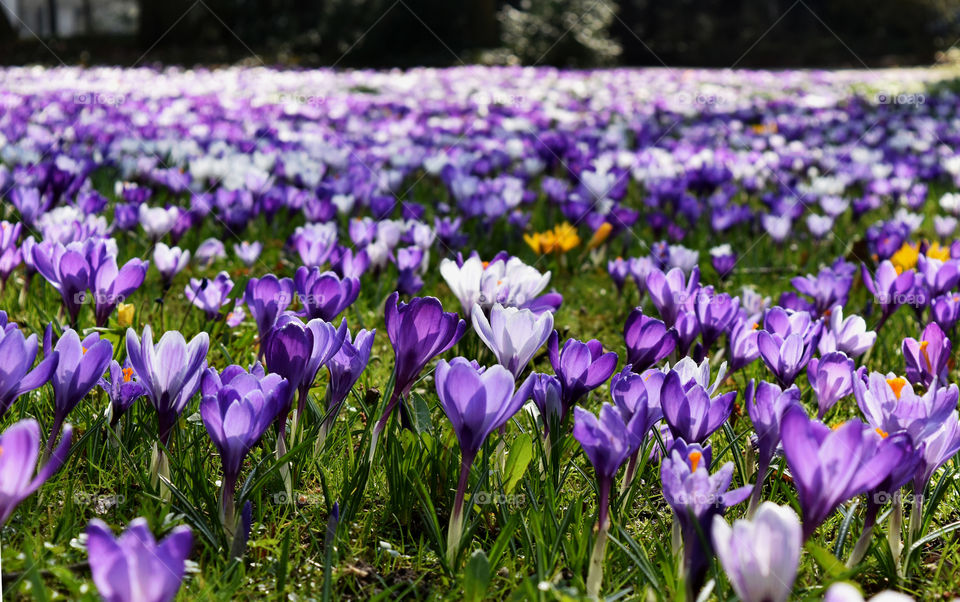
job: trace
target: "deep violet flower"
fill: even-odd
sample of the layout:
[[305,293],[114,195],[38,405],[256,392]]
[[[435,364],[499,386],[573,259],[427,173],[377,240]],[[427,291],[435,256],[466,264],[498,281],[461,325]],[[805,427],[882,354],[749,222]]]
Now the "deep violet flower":
[[[375,450],[377,439],[402,397],[408,394],[416,379],[429,361],[449,349],[459,341],[466,328],[466,323],[453,312],[444,312],[440,301],[434,297],[413,298],[409,304],[399,302],[399,294],[395,292],[386,300],[385,315],[386,329],[395,353],[394,388],[375,429],[371,444],[371,458]],[[401,406],[401,418],[406,416]]]
[[559,335],[555,330],[548,340],[548,352],[550,361],[556,375],[561,384],[561,421],[565,421],[570,409],[588,393],[606,381],[616,369],[618,357],[615,352],[603,352],[602,344],[597,340],[591,340],[585,343],[574,339],[568,339],[560,349],[559,344]]
[[674,328],[667,328],[662,321],[643,315],[641,308],[637,307],[629,315],[626,321],[623,334],[627,351],[626,361],[631,367],[632,371],[639,373],[655,365],[673,352],[677,344],[677,334]]
[[328,271],[324,272],[318,267],[309,268],[302,266],[297,269],[293,282],[297,297],[303,307],[301,314],[308,319],[320,318],[326,321],[331,321],[354,302],[358,297],[360,290],[360,282],[355,278],[348,277],[340,278],[336,273]]
[[479,369],[471,362],[459,356],[448,363],[444,360],[439,361],[435,372],[436,388],[442,408],[452,424],[461,449],[461,470],[449,527],[447,549],[447,560],[453,567],[459,550],[464,517],[463,504],[472,464],[487,437],[506,423],[520,408],[529,397],[533,382],[529,377],[515,394],[513,374],[498,364],[485,369]]

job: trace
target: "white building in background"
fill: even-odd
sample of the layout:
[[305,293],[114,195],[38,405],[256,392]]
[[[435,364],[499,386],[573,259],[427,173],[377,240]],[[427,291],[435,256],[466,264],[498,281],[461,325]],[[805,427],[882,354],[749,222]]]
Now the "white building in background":
[[[20,37],[25,38],[36,36],[45,37],[69,37],[91,34],[135,34],[137,29],[138,5],[137,0],[1,0],[0,6],[7,14],[12,25],[18,30]],[[56,31],[51,30],[55,23]]]

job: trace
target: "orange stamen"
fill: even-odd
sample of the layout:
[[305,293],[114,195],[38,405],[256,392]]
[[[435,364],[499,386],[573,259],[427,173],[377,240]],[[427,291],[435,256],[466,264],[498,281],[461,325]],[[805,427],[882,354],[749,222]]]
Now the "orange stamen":
[[128,368],[123,368],[122,372],[123,376],[123,382],[130,382],[132,378],[133,372],[133,367],[126,367]]
[[898,377],[891,379],[885,380],[892,390],[896,398],[899,400],[901,395],[901,391],[907,383],[906,379],[902,377]]
[[887,432],[878,427],[874,430],[882,437],[880,438],[886,439],[889,435]]
[[702,458],[702,453],[697,451],[691,451],[688,456],[691,464],[691,471],[695,472]]
[[927,350],[928,344],[929,346],[929,341],[921,341],[919,346],[922,354],[926,362],[928,370],[933,371],[932,363],[929,357]]

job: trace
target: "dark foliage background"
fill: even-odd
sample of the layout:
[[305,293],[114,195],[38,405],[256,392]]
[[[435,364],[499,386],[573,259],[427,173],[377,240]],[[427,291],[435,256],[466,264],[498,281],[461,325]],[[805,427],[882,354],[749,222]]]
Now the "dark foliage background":
[[[72,37],[42,36],[44,40],[14,35],[16,23],[0,14],[0,61],[7,63],[38,62],[44,63],[71,62],[126,64],[135,62],[214,63],[247,60],[307,66],[376,67],[459,64],[472,62],[542,64],[572,67],[615,65],[696,65],[726,67],[876,66],[890,64],[928,63],[960,39],[960,0],[645,0],[136,0],[138,34],[119,36],[101,32]],[[41,0],[54,5],[68,0]]]

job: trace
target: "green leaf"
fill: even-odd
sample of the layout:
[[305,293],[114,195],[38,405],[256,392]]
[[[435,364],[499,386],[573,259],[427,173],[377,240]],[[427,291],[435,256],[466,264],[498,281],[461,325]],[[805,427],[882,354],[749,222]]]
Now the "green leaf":
[[415,394],[410,394],[410,402],[412,406],[412,416],[413,426],[416,433],[426,433],[430,431],[432,427],[430,413],[430,409],[428,405],[421,395]]
[[834,580],[840,579],[847,571],[844,563],[825,548],[812,542],[808,542],[805,547],[810,554],[827,574]]
[[485,554],[482,550],[477,550],[470,557],[465,568],[463,581],[464,591],[464,600],[471,601],[478,601],[485,598],[486,592],[490,579],[490,566],[487,558]]
[[529,434],[524,433],[518,436],[513,442],[507,460],[504,472],[504,478],[503,485],[505,495],[510,495],[526,471],[533,457],[533,443]]

